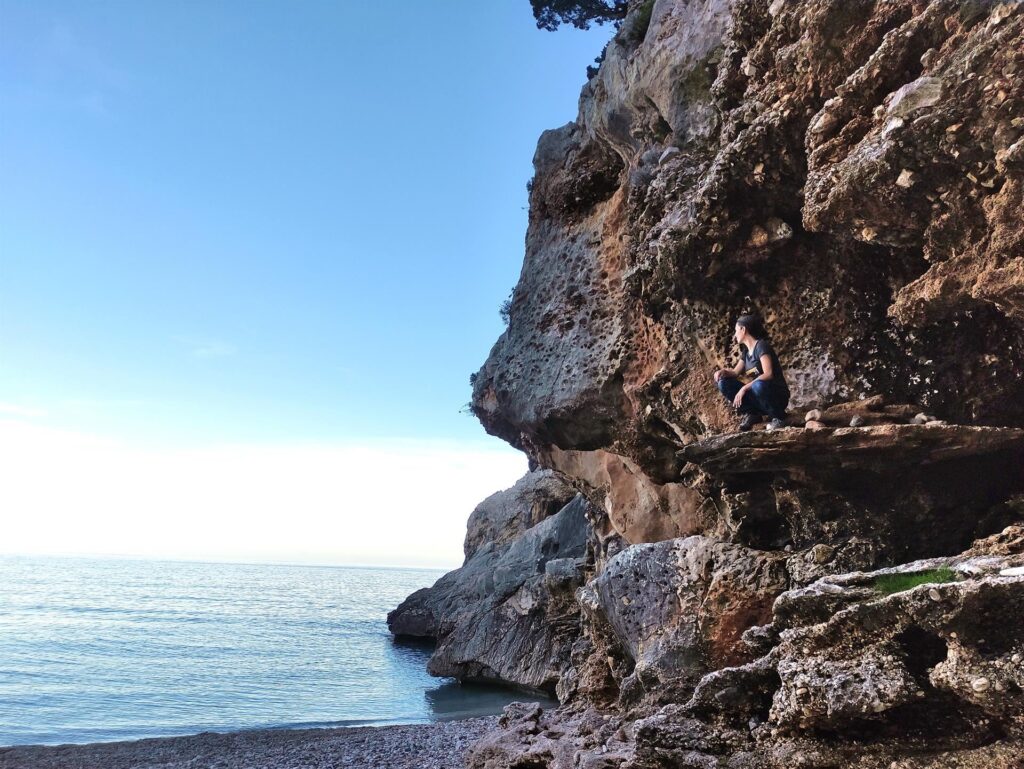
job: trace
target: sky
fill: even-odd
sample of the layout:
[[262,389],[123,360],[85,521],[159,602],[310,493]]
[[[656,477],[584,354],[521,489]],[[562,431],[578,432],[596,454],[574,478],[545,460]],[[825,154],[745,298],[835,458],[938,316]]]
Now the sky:
[[526,459],[483,430],[465,411],[469,380],[502,330],[498,308],[516,281],[521,266],[532,155],[539,132],[573,120],[586,69],[611,35],[610,29],[537,31],[526,0],[370,3],[353,0],[57,3],[46,0],[0,0],[0,516],[5,520],[0,552],[102,554],[263,561],[450,566],[459,564],[466,518],[475,503],[525,473]]

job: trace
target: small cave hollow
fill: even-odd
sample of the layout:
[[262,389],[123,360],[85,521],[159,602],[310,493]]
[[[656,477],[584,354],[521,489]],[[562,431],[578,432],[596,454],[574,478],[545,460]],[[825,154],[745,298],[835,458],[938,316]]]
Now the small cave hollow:
[[911,625],[895,637],[895,642],[904,654],[906,667],[914,678],[918,685],[925,689],[931,688],[928,675],[931,669],[944,660],[947,655],[947,647],[945,641],[938,636],[917,626]]

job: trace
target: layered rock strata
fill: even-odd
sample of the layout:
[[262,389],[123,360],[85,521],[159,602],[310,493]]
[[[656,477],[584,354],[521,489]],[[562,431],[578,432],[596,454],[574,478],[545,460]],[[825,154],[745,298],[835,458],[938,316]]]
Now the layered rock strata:
[[[474,554],[515,561],[523,581],[465,590],[466,576],[451,577],[404,608],[406,617],[429,617],[441,642],[434,671],[496,678],[556,690],[563,708],[514,707],[472,753],[472,767],[542,769],[988,767],[1019,769],[1024,763],[1023,669],[1024,521],[1024,140],[1024,3],[931,0],[657,0],[635,3],[582,95],[578,120],[542,135],[535,156],[525,260],[511,303],[510,323],[474,380],[473,409],[484,425],[579,492],[580,526],[564,590],[553,589],[513,551],[537,551],[538,523]],[[733,363],[732,321],[751,309],[763,314],[791,385],[793,416],[782,430],[736,433],[736,418],[711,383],[712,370]],[[477,625],[515,640],[487,649]],[[534,603],[512,599],[524,584]]]
[[1024,528],[1014,525],[956,557],[924,560],[880,571],[822,578],[805,588],[784,592],[775,600],[769,625],[750,627],[743,636],[749,648],[763,655],[742,666],[724,667],[701,676],[690,697],[643,710],[579,708],[545,712],[538,707],[509,708],[499,730],[481,740],[472,752],[470,766],[491,769],[519,766],[642,769],[697,767],[704,769],[835,769],[973,767],[980,769],[1019,769],[1024,753]]

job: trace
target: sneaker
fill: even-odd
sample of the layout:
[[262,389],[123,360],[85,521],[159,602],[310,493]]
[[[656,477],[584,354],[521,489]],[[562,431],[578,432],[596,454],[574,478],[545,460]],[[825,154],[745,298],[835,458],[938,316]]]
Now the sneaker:
[[761,421],[761,417],[759,415],[751,414],[744,414],[740,421],[739,428],[740,431],[750,431],[755,425]]
[[786,426],[783,420],[778,418],[773,418],[766,427],[766,430],[773,431],[782,429]]

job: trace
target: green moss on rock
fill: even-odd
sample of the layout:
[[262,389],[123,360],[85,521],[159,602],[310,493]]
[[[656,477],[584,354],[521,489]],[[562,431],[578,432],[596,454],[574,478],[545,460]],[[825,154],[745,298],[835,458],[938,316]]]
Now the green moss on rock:
[[947,566],[923,571],[882,575],[875,577],[872,581],[872,587],[882,593],[889,595],[909,590],[918,586],[926,584],[947,583],[957,581],[957,574]]

